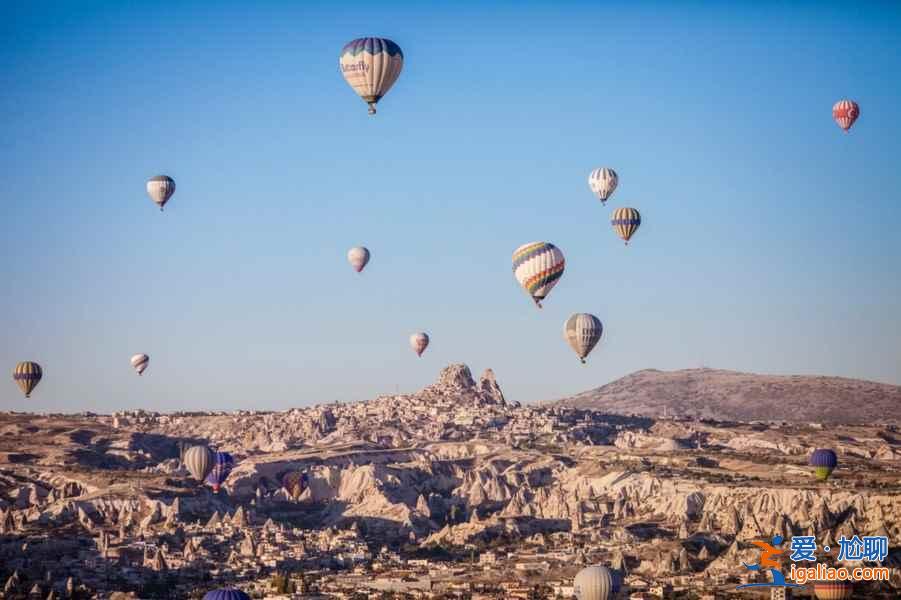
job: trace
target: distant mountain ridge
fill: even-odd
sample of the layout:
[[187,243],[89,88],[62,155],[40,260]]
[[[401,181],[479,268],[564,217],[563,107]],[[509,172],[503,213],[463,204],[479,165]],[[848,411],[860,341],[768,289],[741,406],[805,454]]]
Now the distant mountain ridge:
[[600,410],[615,414],[631,414],[650,417],[672,416],[747,421],[757,420],[774,421],[840,423],[900,422],[898,415],[901,404],[901,386],[839,377],[791,375],[764,375],[706,368],[671,371],[651,369],[638,371],[601,387],[553,402],[552,405]]

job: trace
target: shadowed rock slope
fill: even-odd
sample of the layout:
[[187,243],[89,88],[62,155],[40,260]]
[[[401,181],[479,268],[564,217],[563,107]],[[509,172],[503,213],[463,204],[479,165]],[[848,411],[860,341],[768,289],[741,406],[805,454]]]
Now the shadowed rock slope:
[[614,414],[631,414],[651,417],[672,416],[747,421],[761,420],[773,421],[839,423],[897,422],[901,401],[901,386],[836,377],[794,375],[790,376],[764,375],[712,369],[694,369],[671,371],[649,369],[636,372],[606,385],[553,403],[562,406],[598,410]]

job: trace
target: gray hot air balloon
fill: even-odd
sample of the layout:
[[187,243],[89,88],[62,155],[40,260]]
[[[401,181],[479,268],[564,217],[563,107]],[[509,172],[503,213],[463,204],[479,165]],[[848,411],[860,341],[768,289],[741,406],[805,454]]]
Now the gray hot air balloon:
[[174,193],[176,188],[174,180],[170,177],[165,175],[160,175],[152,177],[148,180],[146,186],[147,192],[153,202],[159,206],[161,211]]
[[584,365],[585,359],[601,338],[603,331],[603,327],[601,322],[596,316],[585,313],[578,313],[572,315],[564,324],[563,332],[564,338],[580,359]]
[[420,357],[427,347],[429,345],[430,339],[427,333],[423,332],[419,332],[411,335],[409,341],[411,347]]
[[616,592],[616,582],[614,574],[606,567],[599,565],[594,565],[582,569],[576,576],[574,580],[574,587],[573,592],[577,600],[609,600],[613,598]]
[[205,446],[200,445],[189,448],[185,453],[183,461],[188,470],[195,479],[202,483],[212,470],[215,461],[213,453]]

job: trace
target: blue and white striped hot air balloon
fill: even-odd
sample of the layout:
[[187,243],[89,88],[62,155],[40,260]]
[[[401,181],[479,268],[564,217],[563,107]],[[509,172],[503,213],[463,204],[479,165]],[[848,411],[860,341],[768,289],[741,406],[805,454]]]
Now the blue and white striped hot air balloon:
[[403,67],[404,56],[400,47],[392,41],[384,38],[367,37],[353,40],[344,46],[341,52],[339,63],[342,74],[347,82],[354,90],[369,106],[369,115],[376,114],[376,105],[397,80]]
[[614,192],[618,184],[618,174],[612,169],[605,167],[594,169],[590,174],[588,180],[590,188],[602,203],[603,205]]

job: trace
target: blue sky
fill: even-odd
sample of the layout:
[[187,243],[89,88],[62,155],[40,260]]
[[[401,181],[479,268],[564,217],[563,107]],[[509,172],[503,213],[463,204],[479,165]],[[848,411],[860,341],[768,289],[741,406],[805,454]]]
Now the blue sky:
[[[577,393],[642,368],[714,367],[772,373],[830,374],[901,383],[901,167],[901,41],[901,8],[897,3],[653,2],[593,3],[560,2],[326,3],[262,2],[8,2],[0,5],[0,148],[5,184],[0,241],[0,311],[4,316],[0,365],[36,359],[46,375],[29,402],[9,380],[0,397],[6,410],[60,410],[285,408],[421,388],[448,362],[466,362],[476,373],[491,366],[509,398],[527,402]],[[399,80],[372,118],[338,72],[338,52],[348,40],[365,35],[389,36],[403,48],[407,60]],[[511,252],[535,239],[555,242],[568,258],[564,277],[539,312],[517,285],[510,270]],[[562,340],[562,322],[573,312],[593,312],[606,324],[605,337],[584,368]],[[645,220],[628,249],[609,230],[609,211],[618,206],[636,206]],[[591,196],[585,177],[597,165],[616,168],[621,184],[606,208]],[[178,191],[162,215],[146,197],[144,181],[161,172],[176,178]],[[831,121],[831,105],[844,96],[858,100],[863,114],[848,136]],[[372,249],[373,261],[360,277],[346,264],[345,251],[360,243]],[[428,330],[433,344],[419,360],[406,344],[410,332]],[[139,379],[127,365],[136,351],[151,354],[150,369]]]

